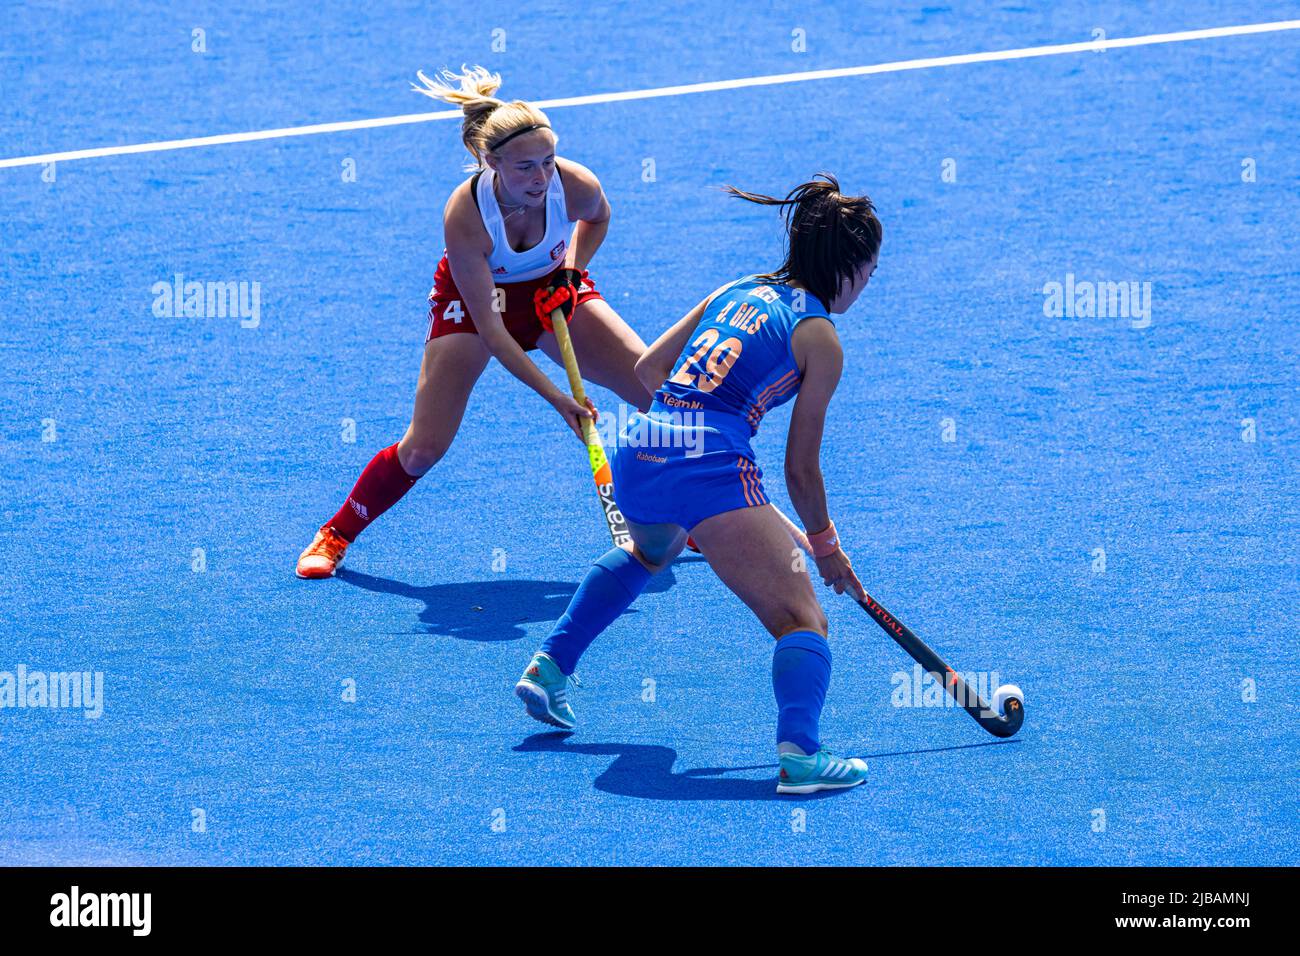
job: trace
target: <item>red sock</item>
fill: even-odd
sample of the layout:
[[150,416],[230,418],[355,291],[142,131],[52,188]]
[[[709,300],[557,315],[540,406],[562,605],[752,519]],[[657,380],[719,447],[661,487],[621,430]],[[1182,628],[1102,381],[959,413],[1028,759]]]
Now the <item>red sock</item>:
[[403,469],[398,458],[398,446],[394,444],[377,453],[363,471],[346,501],[328,524],[347,540],[352,541],[374,520],[399,501],[418,480]]

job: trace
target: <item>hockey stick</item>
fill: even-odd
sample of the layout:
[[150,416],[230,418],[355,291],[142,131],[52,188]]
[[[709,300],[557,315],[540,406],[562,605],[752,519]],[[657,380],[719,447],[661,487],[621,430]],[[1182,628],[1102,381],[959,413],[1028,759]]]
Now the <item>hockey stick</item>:
[[[627,524],[614,498],[611,469],[593,420],[582,418],[583,438],[587,446],[590,467],[609,532],[615,546],[620,546],[631,540]],[[563,311],[558,309],[551,312],[551,324],[562,357],[572,396],[581,405],[586,405],[587,398]]]
[[992,703],[987,703],[927,645],[908,628],[867,594],[865,600],[856,601],[907,653],[923,667],[984,730],[1000,738],[1012,737],[1020,728],[1024,718],[1023,694],[1018,686],[1011,684],[1001,685],[995,690]]

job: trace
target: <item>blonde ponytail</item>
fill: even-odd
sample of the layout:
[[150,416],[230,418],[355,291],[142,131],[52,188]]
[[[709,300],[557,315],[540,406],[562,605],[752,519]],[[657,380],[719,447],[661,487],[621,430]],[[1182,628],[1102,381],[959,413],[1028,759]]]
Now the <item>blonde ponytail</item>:
[[476,162],[469,169],[482,169],[485,164],[485,155],[506,138],[532,127],[551,127],[544,113],[525,101],[506,102],[492,95],[501,87],[501,76],[479,66],[463,68],[459,74],[444,69],[433,79],[418,70],[417,75],[422,85],[412,84],[412,90],[435,99],[461,107],[464,114],[462,126],[462,141]]

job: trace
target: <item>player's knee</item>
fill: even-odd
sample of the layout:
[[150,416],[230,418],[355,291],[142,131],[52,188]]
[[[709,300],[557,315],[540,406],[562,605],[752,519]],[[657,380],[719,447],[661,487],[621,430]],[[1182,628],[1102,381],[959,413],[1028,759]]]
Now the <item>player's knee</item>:
[[403,469],[413,477],[421,476],[431,469],[445,455],[447,444],[427,441],[404,441],[399,445],[399,460]]
[[768,627],[775,637],[795,631],[812,630],[824,635],[828,633],[828,619],[818,604],[812,603],[792,602],[779,610]]
[[805,612],[805,618],[806,622],[803,626],[803,629],[816,631],[825,636],[828,632],[828,620],[825,614],[819,606],[815,605],[810,612]]
[[684,546],[685,536],[681,535],[681,540],[670,543],[664,548],[658,548],[647,550],[636,544],[630,542],[623,546],[652,574],[658,574],[672,563]]

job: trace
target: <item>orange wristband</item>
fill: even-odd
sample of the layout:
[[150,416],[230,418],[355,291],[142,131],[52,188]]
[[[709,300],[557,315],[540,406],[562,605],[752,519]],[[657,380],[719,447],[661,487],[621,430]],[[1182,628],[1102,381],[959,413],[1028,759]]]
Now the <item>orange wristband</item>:
[[839,536],[832,521],[825,530],[815,533],[807,533],[806,535],[815,557],[819,558],[829,556],[840,548]]

